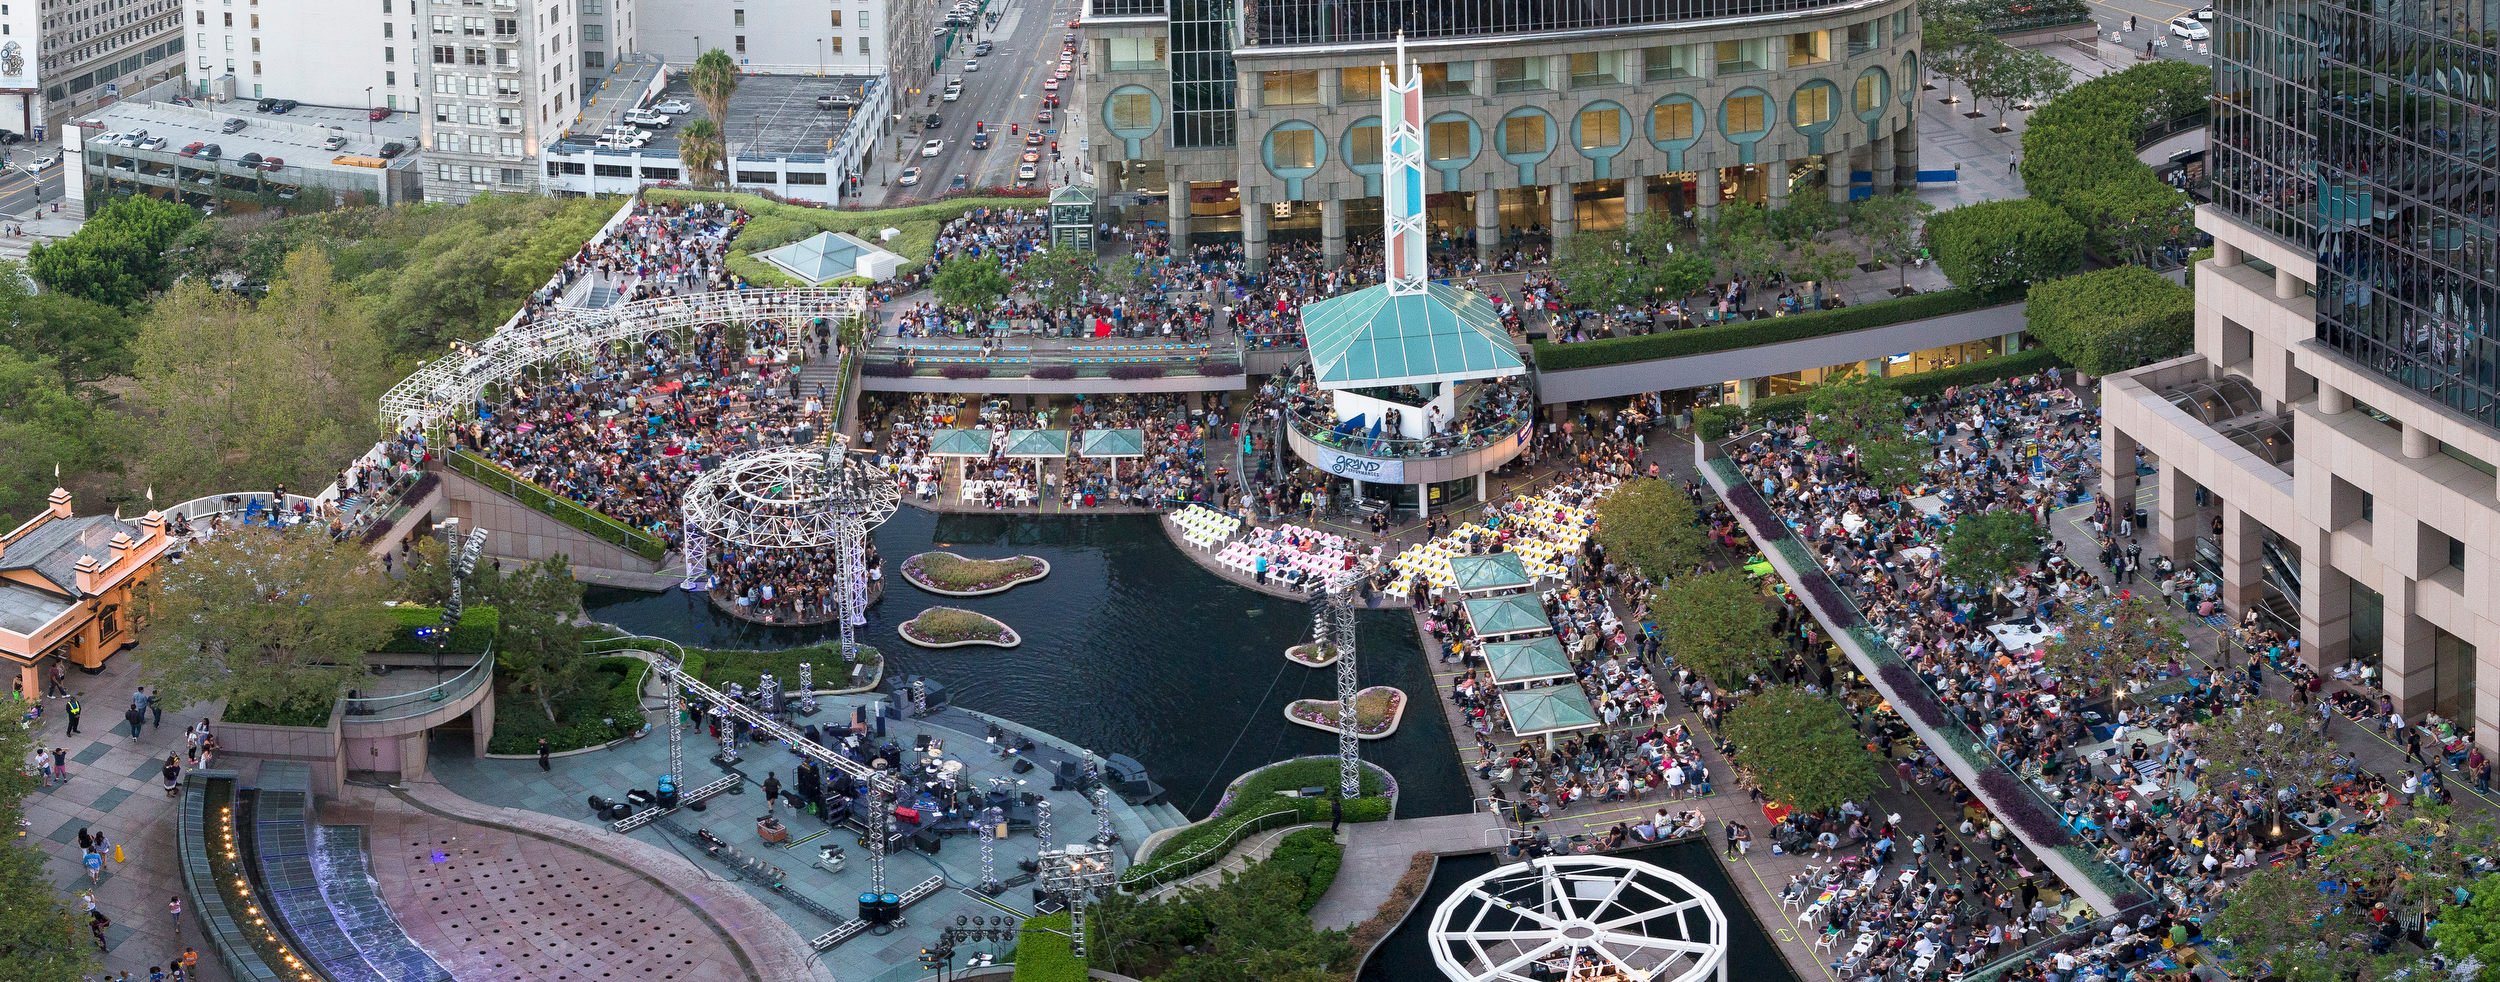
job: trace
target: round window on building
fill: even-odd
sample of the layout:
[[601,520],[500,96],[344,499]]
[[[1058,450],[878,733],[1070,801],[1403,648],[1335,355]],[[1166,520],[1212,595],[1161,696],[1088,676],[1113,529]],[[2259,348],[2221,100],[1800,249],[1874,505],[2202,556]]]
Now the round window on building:
[[1647,127],[1649,139],[1662,150],[1690,147],[1697,142],[1704,117],[1701,104],[1691,96],[1678,94],[1659,99],[1651,108]]
[[1280,124],[1270,130],[1263,143],[1262,151],[1265,163],[1270,172],[1282,177],[1304,177],[1316,172],[1325,158],[1325,142],[1319,130],[1308,122],[1293,121]]
[[1543,160],[1552,153],[1558,138],[1554,118],[1542,109],[1527,107],[1514,110],[1502,118],[1496,133],[1497,148],[1504,157],[1515,162],[1533,162]]
[[1427,164],[1441,170],[1453,171],[1462,169],[1472,163],[1480,151],[1478,127],[1472,117],[1460,112],[1446,112],[1430,118],[1425,127]]
[[1890,100],[1889,75],[1881,67],[1870,67],[1858,77],[1854,86],[1853,105],[1855,112],[1864,119],[1871,121],[1885,110]]
[[1621,105],[1611,101],[1598,101],[1583,107],[1577,114],[1573,124],[1574,139],[1582,155],[1593,159],[1612,156],[1620,152],[1628,143],[1630,136],[1628,124],[1629,115]]
[[1724,135],[1738,142],[1756,142],[1768,133],[1772,124],[1774,108],[1770,95],[1761,89],[1749,87],[1737,90],[1726,97],[1720,108],[1720,127]]
[[1379,116],[1369,116],[1356,121],[1347,128],[1343,139],[1342,156],[1349,168],[1360,174],[1370,175],[1382,173],[1384,132]]
[[1791,97],[1790,113],[1792,125],[1802,133],[1813,134],[1828,129],[1834,122],[1839,106],[1839,94],[1837,86],[1828,81],[1818,79],[1800,85]]

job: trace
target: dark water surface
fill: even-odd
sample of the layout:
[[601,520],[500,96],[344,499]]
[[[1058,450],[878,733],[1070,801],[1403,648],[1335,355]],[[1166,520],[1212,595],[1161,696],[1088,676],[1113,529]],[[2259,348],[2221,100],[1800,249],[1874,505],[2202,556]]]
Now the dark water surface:
[[[1736,982],[1798,982],[1798,977],[1779,953],[1712,852],[1707,839],[1619,853],[1623,857],[1637,859],[1680,873],[1718,900],[1729,921],[1729,949],[1727,978]],[[1387,938],[1360,971],[1359,982],[1414,982],[1443,978],[1433,961],[1428,938],[1433,912],[1461,884],[1508,862],[1490,855],[1444,857],[1436,866],[1433,878],[1411,916]]]
[[[945,515],[905,507],[874,536],[890,570],[915,553],[941,547],[976,559],[1035,554],[1053,566],[1047,578],[986,598],[948,598],[927,594],[892,576],[858,637],[885,652],[894,672],[927,675],[947,683],[957,703],[1027,725],[1103,753],[1126,753],[1146,764],[1177,806],[1194,818],[1210,812],[1225,783],[1254,766],[1298,755],[1334,753],[1334,735],[1286,722],[1283,707],[1296,698],[1334,698],[1334,671],[1297,667],[1281,657],[1284,648],[1310,638],[1310,606],[1254,592],[1209,573],[1180,551],[1151,516],[1056,517]],[[1364,685],[1396,685],[1411,698],[1401,729],[1389,739],[1362,742],[1363,756],[1393,772],[1401,786],[1401,817],[1468,811],[1468,792],[1412,618],[1403,610],[1365,611],[1358,619],[1359,676]],[[780,648],[833,638],[834,628],[768,628],[722,615],[699,595],[592,588],[584,600],[590,617],[639,633],[714,648]],[[895,626],[938,604],[977,610],[1010,624],[1024,639],[1019,648],[918,649],[899,640]]]

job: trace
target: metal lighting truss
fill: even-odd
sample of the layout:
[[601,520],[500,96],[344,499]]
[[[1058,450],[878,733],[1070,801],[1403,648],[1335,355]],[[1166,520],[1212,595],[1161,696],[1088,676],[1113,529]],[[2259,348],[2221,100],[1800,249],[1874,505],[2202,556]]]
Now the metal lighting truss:
[[1727,919],[1712,895],[1678,873],[1638,860],[1600,856],[1561,856],[1508,865],[1465,882],[1437,908],[1427,933],[1434,959],[1447,978],[1461,982],[1529,982],[1558,979],[1570,982],[1637,979],[1658,982],[1725,982],[1727,975]]
[[1370,571],[1368,562],[1334,577],[1322,578],[1312,600],[1314,643],[1323,657],[1333,650],[1336,656],[1337,682],[1340,707],[1338,725],[1341,796],[1349,800],[1360,796],[1359,738],[1357,731],[1356,697],[1358,690],[1356,663],[1356,633],[1353,585]]
[[797,323],[819,317],[839,320],[860,315],[866,308],[865,289],[845,287],[783,290],[734,290],[656,298],[597,309],[565,308],[530,322],[514,324],[479,342],[454,342],[452,352],[429,362],[391,388],[379,399],[379,423],[385,434],[410,428],[429,429],[471,410],[490,387],[511,382],[530,368],[553,362],[585,359],[612,342],[638,342],[658,335],[692,331],[713,324]]

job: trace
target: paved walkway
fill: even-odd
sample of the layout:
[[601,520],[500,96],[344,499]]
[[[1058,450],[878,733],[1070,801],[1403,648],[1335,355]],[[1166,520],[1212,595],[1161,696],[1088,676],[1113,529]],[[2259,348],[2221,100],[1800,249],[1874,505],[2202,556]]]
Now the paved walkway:
[[1156,899],[1166,897],[1187,888],[1219,885],[1226,876],[1240,873],[1271,854],[1285,837],[1297,831],[1325,827],[1317,823],[1305,823],[1278,828],[1261,833],[1241,842],[1217,864],[1199,873],[1162,885],[1139,899]]
[[[192,707],[164,714],[162,727],[152,723],[133,740],[120,715],[129,705],[137,667],[135,654],[124,652],[109,658],[101,674],[69,673],[68,686],[84,703],[80,734],[67,735],[63,700],[45,700],[43,724],[35,730],[44,747],[69,751],[69,781],[52,787],[39,786],[25,801],[26,839],[46,857],[46,867],[75,911],[80,894],[93,891],[99,907],[113,922],[103,963],[106,969],[145,978],[149,966],[168,964],[182,950],[164,910],[168,898],[184,893],[176,858],[177,801],[163,795],[160,770],[167,753],[179,756],[185,748],[184,726],[214,712],[214,707]],[[91,886],[81,863],[76,833],[83,828],[102,833],[124,850],[125,863],[107,862],[102,885]],[[226,982],[228,975],[203,948],[200,977],[208,982]],[[185,935],[194,947],[201,943],[196,924]]]
[[1324,930],[1344,930],[1373,917],[1419,852],[1440,855],[1486,852],[1500,847],[1504,840],[1499,818],[1486,812],[1344,825],[1340,836],[1346,845],[1340,873],[1310,915],[1315,925]]

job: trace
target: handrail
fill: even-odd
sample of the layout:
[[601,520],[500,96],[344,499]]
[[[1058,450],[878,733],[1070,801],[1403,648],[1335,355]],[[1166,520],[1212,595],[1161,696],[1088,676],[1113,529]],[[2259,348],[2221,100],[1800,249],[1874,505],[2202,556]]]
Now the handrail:
[[[1888,689],[1901,690],[1898,674],[1914,680],[1916,689],[1889,693],[1910,705],[1902,706],[1945,738],[1940,749],[1959,758],[1975,775],[2000,770],[2071,839],[2052,847],[2120,904],[2131,893],[2155,894],[2150,887],[2094,850],[2074,843],[2062,810],[2048,800],[2019,770],[1992,750],[1986,740],[1966,723],[1925,677],[1906,662],[1886,638],[1869,628],[1870,622],[1852,595],[1838,584],[1779,514],[1770,509],[1732,459],[1713,455],[1703,463],[1723,484],[1722,495],[1740,516],[1761,527],[1758,536],[1766,547],[1779,550],[1801,582],[1797,584],[1838,622],[1832,625],[1848,633],[1876,664],[1879,684]],[[1999,788],[1986,788],[1993,794],[2003,795]],[[1898,673],[1881,670],[1898,667]]]
[[1303,819],[1299,808],[1288,807],[1248,819],[1220,839],[1188,854],[1148,865],[1146,876],[1133,880],[1125,877],[1118,883],[1121,890],[1133,893],[1152,889],[1199,873],[1212,866],[1245,835],[1277,827],[1270,820],[1282,817],[1293,820],[1284,824],[1292,824]]
[[[1463,444],[1435,450],[1430,445],[1439,441],[1435,438],[1336,436],[1334,424],[1325,424],[1302,407],[1294,407],[1288,414],[1298,432],[1316,446],[1364,456],[1401,459],[1431,459],[1458,456],[1488,448],[1513,435],[1527,425],[1528,413],[1506,416],[1497,424],[1456,437]],[[1408,452],[1420,446],[1420,452]]]
[[[466,696],[490,676],[495,659],[490,642],[486,651],[479,654],[475,663],[454,677],[423,690],[395,695],[342,700],[343,706],[342,716],[347,722],[366,723],[389,722],[423,715],[441,705]],[[410,704],[415,710],[391,715],[383,714]]]
[[659,538],[626,525],[522,478],[500,465],[464,450],[449,449],[441,456],[446,466],[598,539],[655,562],[665,558],[669,546]]

